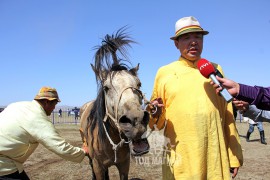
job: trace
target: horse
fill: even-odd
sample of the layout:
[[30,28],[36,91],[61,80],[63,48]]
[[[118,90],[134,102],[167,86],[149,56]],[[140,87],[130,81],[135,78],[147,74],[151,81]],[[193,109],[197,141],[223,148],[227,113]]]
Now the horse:
[[[80,130],[83,142],[89,149],[89,160],[92,170],[92,179],[96,179],[100,180],[109,178],[108,168],[112,166],[116,166],[121,180],[127,180],[130,166],[130,155],[138,156],[149,152],[149,144],[145,136],[149,119],[149,113],[142,108],[143,102],[147,101],[140,89],[141,83],[137,73],[139,69],[139,64],[135,67],[129,68],[127,64],[122,63],[123,60],[119,58],[118,52],[126,58],[126,47],[135,42],[124,32],[126,28],[122,28],[115,34],[111,35],[106,35],[102,41],[102,45],[96,47],[97,51],[95,55],[95,65],[91,64],[93,70],[95,74],[98,87],[98,92],[95,100],[87,102],[82,106],[80,111],[81,115],[81,126]],[[111,64],[111,58],[113,61]]]

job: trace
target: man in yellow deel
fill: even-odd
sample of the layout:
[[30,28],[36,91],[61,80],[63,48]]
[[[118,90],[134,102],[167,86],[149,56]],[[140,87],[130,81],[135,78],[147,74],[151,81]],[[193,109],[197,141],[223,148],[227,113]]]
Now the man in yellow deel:
[[[235,178],[239,168],[243,163],[242,149],[237,131],[233,114],[232,104],[225,101],[222,96],[216,95],[215,90],[210,84],[210,80],[202,76],[197,67],[197,62],[201,59],[201,55],[203,47],[203,41],[204,35],[208,35],[208,31],[203,30],[195,17],[185,17],[178,20],[175,25],[175,36],[171,37],[175,44],[176,48],[180,51],[181,55],[178,60],[160,68],[157,73],[155,79],[151,102],[158,107],[158,111],[150,108],[153,112],[149,124],[150,128],[164,129],[164,136],[170,139],[169,147],[163,152],[164,159],[162,163],[163,179],[169,180],[172,179],[189,179],[204,180],[208,179],[215,180],[231,179],[231,176]],[[222,68],[218,64],[212,63],[219,71],[223,74]]]

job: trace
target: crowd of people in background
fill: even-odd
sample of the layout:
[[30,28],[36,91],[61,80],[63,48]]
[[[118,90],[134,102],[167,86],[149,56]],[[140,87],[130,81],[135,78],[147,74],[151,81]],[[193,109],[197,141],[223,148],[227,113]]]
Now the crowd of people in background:
[[56,118],[54,117],[56,113],[58,116],[58,118],[62,118],[63,120],[68,118],[69,120],[69,117],[72,117],[70,116],[74,117],[74,121],[78,121],[80,117],[79,115],[80,109],[77,107],[71,108],[73,109],[67,108],[67,109],[63,107],[64,108],[60,107],[58,110],[54,110],[51,116],[53,117],[51,118]]

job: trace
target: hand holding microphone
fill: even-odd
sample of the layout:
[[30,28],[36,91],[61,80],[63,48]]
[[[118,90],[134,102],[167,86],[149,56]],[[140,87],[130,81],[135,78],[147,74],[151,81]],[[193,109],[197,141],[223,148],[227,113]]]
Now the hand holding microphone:
[[233,98],[229,92],[225,89],[216,77],[216,75],[223,77],[221,73],[216,69],[215,68],[210,62],[205,59],[200,59],[198,62],[197,66],[201,74],[206,78],[210,78],[217,87],[215,88],[219,89],[219,92],[222,96],[227,102],[231,102]]
[[[217,77],[218,81],[222,84],[223,87],[227,89],[230,94],[235,97],[236,96],[237,96],[240,90],[240,85],[237,83],[231,80],[224,78]],[[221,89],[216,87],[216,85],[214,85],[214,88],[218,88],[216,90],[218,93]]]

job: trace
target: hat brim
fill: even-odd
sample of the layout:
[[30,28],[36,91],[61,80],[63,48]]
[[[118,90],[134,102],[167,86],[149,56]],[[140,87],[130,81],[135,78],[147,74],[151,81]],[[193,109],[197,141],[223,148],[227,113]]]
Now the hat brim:
[[208,31],[197,29],[199,30],[190,29],[188,29],[182,32],[176,36],[174,36],[169,39],[174,40],[175,40],[180,36],[184,34],[195,32],[202,33],[204,35],[206,35],[210,33]]
[[37,100],[46,99],[50,101],[57,100],[59,102],[61,102],[61,100],[57,98],[41,97],[37,95],[36,95],[34,99]]

